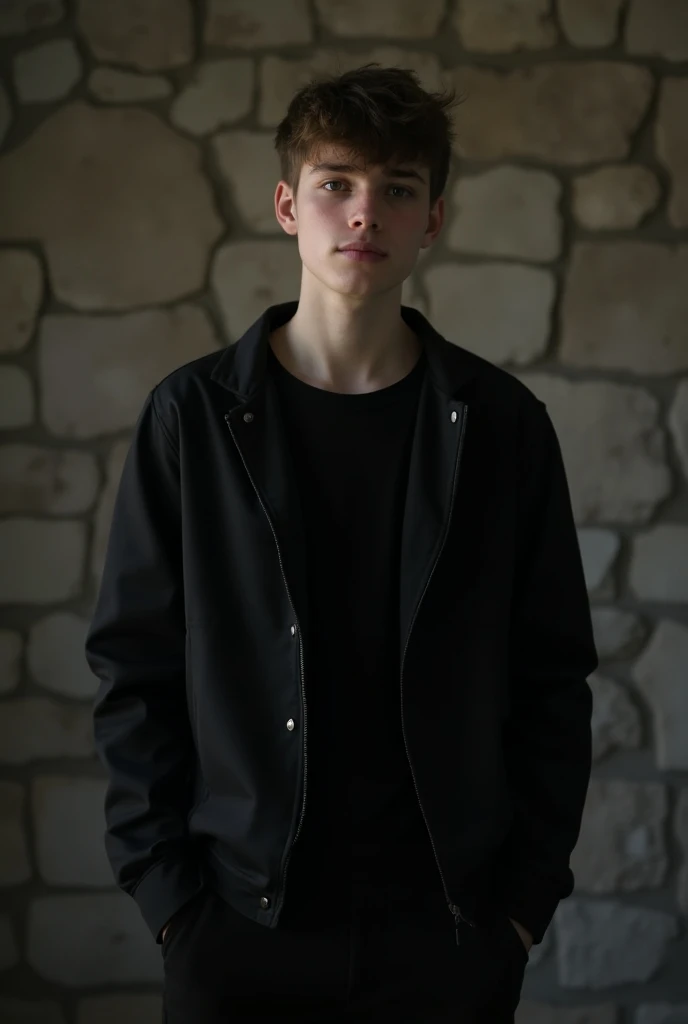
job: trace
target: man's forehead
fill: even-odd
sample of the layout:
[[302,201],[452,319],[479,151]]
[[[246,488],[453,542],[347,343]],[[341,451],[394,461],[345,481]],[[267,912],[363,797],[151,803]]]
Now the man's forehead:
[[323,171],[349,173],[368,174],[374,171],[378,171],[387,176],[414,178],[425,183],[427,179],[427,171],[423,165],[414,161],[391,159],[384,164],[376,163],[365,164],[363,158],[352,151],[328,147],[320,149],[313,157],[306,161],[305,169],[309,176]]

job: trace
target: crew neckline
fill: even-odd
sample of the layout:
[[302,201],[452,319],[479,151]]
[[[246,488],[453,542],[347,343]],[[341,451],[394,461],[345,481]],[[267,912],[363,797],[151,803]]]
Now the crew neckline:
[[313,396],[315,400],[319,400],[318,396],[323,396],[322,400],[349,404],[353,405],[357,404],[370,403],[380,404],[395,398],[413,384],[422,374],[426,358],[423,348],[419,357],[413,367],[406,375],[390,385],[367,392],[359,393],[337,392],[317,387],[304,381],[292,373],[282,364],[268,343],[268,357],[275,371],[281,376],[282,380],[287,382],[295,388]]

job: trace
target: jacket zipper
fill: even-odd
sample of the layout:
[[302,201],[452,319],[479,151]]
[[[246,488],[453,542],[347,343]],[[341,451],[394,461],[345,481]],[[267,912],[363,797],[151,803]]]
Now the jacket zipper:
[[299,836],[304,818],[306,802],[307,772],[307,711],[304,681],[302,632],[293,602],[284,570],[282,557],[275,529],[273,524],[253,479],[231,426],[230,415],[228,412],[224,417],[245,469],[269,524],[275,541],[281,572],[288,599],[294,615],[299,644],[299,656],[300,680],[303,720],[304,725],[303,732],[303,796],[300,816],[297,828],[288,851],[287,856],[281,871],[278,901],[275,911],[277,915],[283,903],[287,868],[295,843]]
[[467,408],[464,404],[461,425],[461,430],[455,463],[452,495],[447,523],[440,547],[420,598],[415,608],[409,628],[402,656],[400,672],[401,716],[402,731],[406,752],[418,801],[427,829],[443,887],[446,901],[455,921],[456,944],[460,945],[459,928],[461,922],[475,928],[475,923],[464,915],[460,907],[452,902],[443,875],[433,837],[421,801],[404,729],[403,708],[403,673],[404,663],[413,626],[422,602],[444,547],[449,530],[454,502],[458,475],[465,434],[467,414]]

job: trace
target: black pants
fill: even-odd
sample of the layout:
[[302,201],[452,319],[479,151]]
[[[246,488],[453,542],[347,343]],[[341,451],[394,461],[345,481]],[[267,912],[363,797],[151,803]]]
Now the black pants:
[[281,924],[273,930],[245,918],[208,886],[173,917],[161,950],[164,961],[164,1024],[231,1024],[244,1021],[293,1019],[302,1022],[422,1022],[430,1020],[468,1024],[512,1024],[528,957],[524,943],[506,915],[499,915],[492,924],[478,927],[460,926],[458,947],[454,922],[442,895],[429,895],[424,899],[400,886],[389,892],[354,886],[345,900],[328,891],[320,906],[300,909],[285,903]]

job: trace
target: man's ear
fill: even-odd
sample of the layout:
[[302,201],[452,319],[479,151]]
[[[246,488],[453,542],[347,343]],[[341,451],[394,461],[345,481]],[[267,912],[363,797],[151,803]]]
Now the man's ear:
[[287,234],[293,236],[297,234],[296,198],[293,193],[291,188],[286,181],[281,180],[277,183],[274,199],[275,214],[278,222]]

